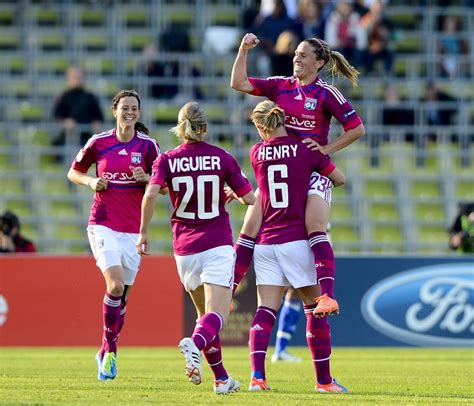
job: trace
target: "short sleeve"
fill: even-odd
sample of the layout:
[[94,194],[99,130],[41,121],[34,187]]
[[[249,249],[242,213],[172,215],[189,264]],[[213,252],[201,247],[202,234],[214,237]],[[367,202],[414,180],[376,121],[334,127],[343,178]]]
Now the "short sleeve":
[[234,191],[237,196],[241,197],[248,193],[252,190],[252,186],[243,172],[235,159],[231,154],[227,154],[228,172],[225,180],[228,186]]
[[90,167],[97,159],[97,154],[95,146],[95,142],[94,138],[90,138],[83,148],[80,149],[72,163],[71,168],[83,173],[87,173],[87,172]]
[[345,131],[352,129],[363,123],[353,106],[349,103],[338,89],[332,86],[326,86],[326,97],[324,101],[324,109],[330,114],[336,118],[342,125]]
[[158,143],[153,139],[152,138],[149,144],[148,151],[146,159],[146,170],[148,173],[152,172],[152,168],[153,164],[159,155],[160,153],[160,149]]
[[272,77],[265,79],[250,77],[249,80],[252,85],[254,89],[250,94],[257,96],[263,96],[269,99],[274,101],[281,83],[284,79],[281,77]]
[[330,160],[329,156],[325,155],[318,151],[309,151],[311,155],[313,165],[313,169],[321,175],[326,176],[331,173],[335,168],[336,170],[336,165]]
[[152,167],[152,175],[149,181],[149,185],[156,184],[162,187],[166,187],[166,181],[169,175],[168,156],[162,153],[155,160]]

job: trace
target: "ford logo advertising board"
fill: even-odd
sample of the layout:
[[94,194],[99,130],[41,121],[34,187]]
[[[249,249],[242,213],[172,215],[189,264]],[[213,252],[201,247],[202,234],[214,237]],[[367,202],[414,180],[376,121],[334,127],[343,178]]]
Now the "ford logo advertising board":
[[379,332],[389,337],[411,345],[426,346],[474,346],[474,263],[465,263],[449,263],[411,269],[394,275],[381,281],[370,288],[363,297],[361,305],[362,314],[368,323]]

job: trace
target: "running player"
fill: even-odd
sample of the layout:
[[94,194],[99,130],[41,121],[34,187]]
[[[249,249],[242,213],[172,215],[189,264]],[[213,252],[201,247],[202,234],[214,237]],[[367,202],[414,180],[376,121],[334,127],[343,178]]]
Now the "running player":
[[[159,154],[159,148],[155,140],[149,136],[149,130],[139,121],[140,113],[140,97],[135,91],[122,90],[112,100],[112,111],[116,121],[116,128],[104,132],[91,137],[75,158],[68,173],[69,180],[76,184],[90,187],[95,192],[87,229],[90,245],[98,267],[102,272],[107,286],[102,308],[103,318],[103,333],[102,346],[96,356],[99,380],[114,379],[117,373],[117,340],[124,323],[127,299],[139,269],[140,257],[136,251],[135,244],[139,230],[140,206],[147,182],[149,181],[153,162]],[[89,176],[87,173],[92,164],[96,164],[96,176]]]
[[148,255],[148,228],[152,217],[157,195],[161,188],[169,187],[171,200],[175,209],[171,218],[173,234],[173,247],[179,276],[182,283],[194,302],[198,316],[193,335],[182,339],[179,346],[186,360],[186,374],[191,382],[197,385],[202,382],[201,352],[202,350],[215,376],[214,389],[215,394],[225,394],[238,391],[241,385],[229,375],[223,365],[219,332],[224,326],[229,314],[234,273],[235,253],[232,243],[232,232],[228,215],[224,207],[226,196],[224,190],[225,183],[235,192],[234,196],[243,204],[254,204],[255,200],[251,184],[243,175],[236,161],[229,153],[204,141],[208,126],[200,105],[194,101],[184,105],[179,113],[177,126],[171,129],[182,142],[180,146],[161,155],[153,165],[153,175],[143,199],[140,235],[136,245],[140,255]]

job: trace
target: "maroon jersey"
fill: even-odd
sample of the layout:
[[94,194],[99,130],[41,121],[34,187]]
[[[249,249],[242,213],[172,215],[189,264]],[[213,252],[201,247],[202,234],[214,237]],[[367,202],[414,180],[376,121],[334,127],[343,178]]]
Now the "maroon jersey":
[[285,127],[289,135],[296,138],[305,137],[315,137],[319,144],[326,145],[328,141],[328,136],[331,118],[334,116],[343,126],[346,131],[356,127],[362,123],[360,118],[352,106],[344,97],[338,89],[317,77],[313,83],[302,87],[294,77],[271,77],[266,79],[248,78],[254,89],[252,95],[264,96],[278,104],[285,112]]
[[155,140],[147,135],[136,131],[134,136],[129,142],[121,142],[116,137],[116,128],[103,133],[94,135],[79,152],[70,167],[86,174],[92,164],[96,163],[96,176],[101,177],[108,180],[108,185],[106,190],[96,192],[89,219],[89,224],[103,225],[119,232],[138,233],[140,225],[141,202],[144,194],[146,183],[134,180],[132,171],[129,167],[142,167],[146,173],[151,173],[153,162],[159,154],[159,148]]
[[258,244],[278,244],[307,239],[307,234],[305,228],[305,207],[311,172],[316,171],[325,177],[334,170],[335,166],[329,158],[318,151],[312,151],[304,144],[298,140],[286,136],[273,138],[267,141],[258,143],[251,148],[250,155],[260,193],[263,213],[263,221],[257,241]]
[[219,246],[233,244],[231,227],[228,214],[224,207],[226,201],[224,190],[225,183],[240,197],[246,194],[252,190],[252,186],[242,172],[234,157],[222,149],[204,142],[195,142],[182,145],[161,155],[153,165],[153,173],[150,183],[169,188],[170,196],[174,209],[171,219],[173,234],[173,244],[174,252],[179,255],[188,255],[200,252]]

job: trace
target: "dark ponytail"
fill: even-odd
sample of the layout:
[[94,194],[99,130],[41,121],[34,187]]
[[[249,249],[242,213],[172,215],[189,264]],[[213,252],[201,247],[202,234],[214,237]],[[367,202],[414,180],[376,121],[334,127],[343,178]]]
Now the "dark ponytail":
[[148,128],[142,123],[140,122],[136,122],[134,128],[135,130],[145,134],[148,135],[150,134],[150,132]]

